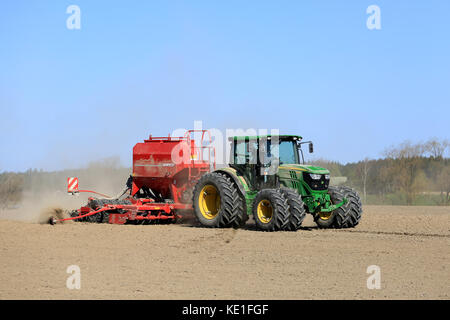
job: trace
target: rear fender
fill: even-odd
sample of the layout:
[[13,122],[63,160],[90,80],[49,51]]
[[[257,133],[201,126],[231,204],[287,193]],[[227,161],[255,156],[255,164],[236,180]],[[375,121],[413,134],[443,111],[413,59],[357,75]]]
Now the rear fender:
[[242,175],[239,174],[234,168],[228,167],[227,168],[223,168],[213,171],[225,174],[233,180],[237,186],[242,196],[245,197],[250,190],[247,183]]

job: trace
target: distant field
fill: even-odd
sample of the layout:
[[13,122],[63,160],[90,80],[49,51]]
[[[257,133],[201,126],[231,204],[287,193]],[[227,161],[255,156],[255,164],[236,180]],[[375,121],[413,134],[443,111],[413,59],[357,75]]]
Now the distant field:
[[[418,194],[412,204],[412,205],[417,206],[441,206],[445,204],[445,199],[446,195],[443,195],[439,192],[423,192]],[[406,201],[405,196],[401,194],[387,194],[382,197],[374,195],[367,195],[366,204],[371,205],[405,205]]]

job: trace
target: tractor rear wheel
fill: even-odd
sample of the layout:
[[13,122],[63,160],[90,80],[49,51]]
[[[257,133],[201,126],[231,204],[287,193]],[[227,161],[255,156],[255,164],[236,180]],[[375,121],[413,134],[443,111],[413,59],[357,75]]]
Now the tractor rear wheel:
[[244,210],[244,202],[237,188],[230,178],[215,172],[203,175],[196,184],[193,194],[193,203],[194,213],[197,219],[203,226],[210,227],[235,227],[241,223],[240,218],[243,214]]
[[[242,209],[238,210],[236,213],[236,217],[233,222],[232,225],[233,228],[239,228],[244,226],[248,220],[249,218],[246,208],[246,202],[244,196],[240,193],[238,192],[239,197],[241,198],[242,204]],[[227,174],[220,172],[215,172],[218,174],[222,176],[237,189],[238,189],[234,182]]]
[[290,215],[288,201],[283,195],[280,190],[274,189],[264,189],[259,192],[254,199],[252,211],[253,211],[253,215],[257,228],[264,231],[277,231],[284,230],[288,224]]
[[335,228],[337,229],[354,227],[358,224],[362,213],[362,204],[359,196],[356,191],[348,187],[329,187],[329,193],[333,204],[340,203],[345,197],[348,202],[330,213],[317,213],[314,220],[320,228]]
[[287,223],[285,230],[290,231],[295,231],[299,229],[307,213],[302,199],[301,197],[295,189],[287,188],[281,188],[280,190],[286,199],[289,206],[289,211],[290,213],[288,225]]

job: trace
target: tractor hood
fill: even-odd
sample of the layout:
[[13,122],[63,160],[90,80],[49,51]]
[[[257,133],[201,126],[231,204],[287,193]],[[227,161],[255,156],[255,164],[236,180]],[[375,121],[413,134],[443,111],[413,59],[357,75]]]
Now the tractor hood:
[[281,170],[293,170],[306,172],[310,173],[321,174],[330,174],[329,170],[321,167],[311,165],[293,164],[283,164],[279,166],[280,171]]

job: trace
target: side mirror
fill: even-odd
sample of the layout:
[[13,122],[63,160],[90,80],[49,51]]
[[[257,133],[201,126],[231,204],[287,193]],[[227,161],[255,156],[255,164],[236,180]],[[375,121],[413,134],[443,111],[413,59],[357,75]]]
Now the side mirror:
[[309,153],[313,153],[314,149],[313,147],[313,143],[311,141],[309,144]]

